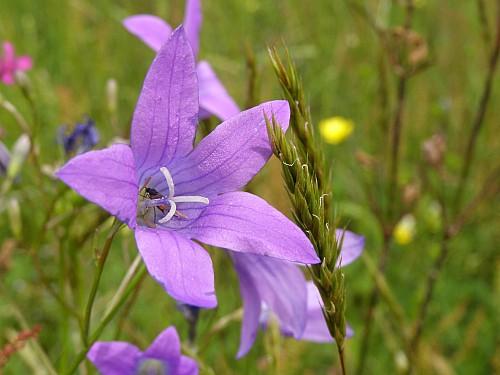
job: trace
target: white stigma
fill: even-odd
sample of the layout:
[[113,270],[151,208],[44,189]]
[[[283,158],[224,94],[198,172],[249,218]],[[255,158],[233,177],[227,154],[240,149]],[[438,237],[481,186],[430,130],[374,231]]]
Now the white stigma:
[[175,196],[175,188],[173,179],[171,174],[166,167],[161,167],[160,171],[164,176],[166,180],[169,190],[168,197],[163,198],[153,201],[158,201],[158,203],[168,203],[170,207],[169,212],[162,218],[157,223],[163,224],[168,222],[174,217],[177,212],[177,203],[198,203],[208,205],[209,203],[209,199],[205,197],[201,196]]

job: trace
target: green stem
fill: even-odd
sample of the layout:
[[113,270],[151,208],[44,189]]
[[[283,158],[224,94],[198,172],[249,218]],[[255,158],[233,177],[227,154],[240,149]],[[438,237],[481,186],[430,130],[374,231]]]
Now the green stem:
[[78,368],[78,367],[85,358],[92,345],[97,341],[102,333],[109,323],[114,317],[118,311],[125,303],[146,274],[146,269],[143,265],[134,279],[128,286],[123,294],[117,301],[115,305],[110,308],[108,313],[103,318],[94,332],[87,341],[85,345],[83,350],[78,354],[75,360],[72,364],[69,371],[65,374],[69,375],[74,373]]
[[121,227],[122,223],[115,219],[115,220],[101,252],[98,259],[97,268],[92,285],[85,310],[84,320],[83,323],[82,338],[85,345],[88,345],[88,340],[91,316],[93,307],[103,271],[104,267],[106,261],[114,238],[116,234]]

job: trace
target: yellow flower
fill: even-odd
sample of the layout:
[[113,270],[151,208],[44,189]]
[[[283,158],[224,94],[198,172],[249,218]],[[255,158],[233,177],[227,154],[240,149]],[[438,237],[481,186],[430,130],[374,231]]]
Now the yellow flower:
[[394,230],[393,235],[396,242],[400,245],[406,245],[413,241],[416,231],[416,223],[415,219],[412,214],[407,214],[399,221]]
[[354,123],[350,120],[339,116],[328,118],[321,121],[319,125],[321,135],[326,142],[332,144],[338,144],[345,140],[353,131],[354,127]]

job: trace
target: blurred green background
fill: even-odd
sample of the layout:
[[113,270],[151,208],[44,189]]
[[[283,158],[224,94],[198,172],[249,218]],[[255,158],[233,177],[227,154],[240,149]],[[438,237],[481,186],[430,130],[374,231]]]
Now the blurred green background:
[[[323,146],[333,173],[334,200],[343,224],[367,237],[366,251],[376,260],[381,247],[382,236],[368,204],[366,184],[382,206],[386,204],[376,169],[387,160],[390,120],[393,111],[397,77],[392,72],[379,38],[366,20],[345,1],[317,0],[306,1],[204,0],[200,58],[210,62],[232,96],[243,107],[249,102],[247,58],[250,50],[255,55],[257,70],[256,102],[282,97],[269,62],[266,47],[286,43],[299,68],[314,121],[340,114],[355,123],[354,133],[341,144]],[[86,113],[96,121],[103,147],[116,136],[127,137],[130,118],[145,74],[155,54],[121,26],[123,17],[140,13],[156,14],[176,26],[183,18],[184,2],[177,0],[140,1],[110,0],[3,0],[0,6],[0,40],[12,40],[19,54],[31,54],[35,67],[30,73],[42,126],[40,147],[42,164],[54,166],[64,158],[56,139],[59,124],[78,122]],[[488,25],[480,18],[477,0],[416,0],[413,28],[428,44],[430,66],[409,80],[402,139],[401,185],[421,183],[422,169],[428,168],[422,157],[422,143],[437,132],[445,135],[447,147],[444,192],[455,188],[469,131],[482,89],[494,27],[496,0],[484,1]],[[422,350],[429,363],[425,373],[448,374],[492,374],[499,370],[499,234],[498,198],[477,208],[473,219],[450,244],[450,254],[438,284],[424,331]],[[30,175],[22,174],[20,190],[23,213],[22,240],[18,241],[7,272],[0,272],[5,290],[0,290],[0,347],[7,342],[9,329],[20,329],[19,320],[12,313],[13,299],[29,324],[41,323],[40,343],[57,366],[65,366],[75,353],[76,334],[71,338],[67,331],[76,329],[61,313],[53,298],[41,289],[29,257],[21,244],[28,241],[43,217],[36,211],[43,194],[30,191]],[[229,261],[219,250],[213,253],[219,304],[217,310],[203,312],[199,332],[203,360],[218,374],[276,373],[268,350],[274,339],[270,332],[261,334],[249,355],[236,361],[240,324],[235,321],[204,345],[204,336],[211,323],[241,307],[237,280]],[[416,234],[408,245],[391,244],[386,278],[411,323],[422,296],[423,282],[438,251],[440,221],[439,202],[423,188],[416,204],[409,212],[416,218]],[[165,327],[174,323],[184,338],[187,328],[182,316],[160,287],[147,277],[127,320],[120,327],[120,337],[144,347]],[[279,355],[280,374],[337,374],[335,346],[281,339]],[[500,94],[497,75],[465,196],[469,199],[477,193],[488,172],[497,167],[499,156]],[[348,368],[355,369],[364,326],[363,322],[373,281],[361,260],[345,269],[348,292],[347,318],[357,334],[346,343]],[[403,348],[390,328],[391,317],[382,301],[377,308],[366,374],[398,374]],[[123,230],[112,250],[95,316],[104,308],[136,251],[132,234]],[[274,205],[289,213],[286,195],[278,178],[279,166],[274,160],[257,178],[252,187]],[[381,27],[401,26],[405,11],[397,1],[371,0],[362,3]],[[83,266],[77,276],[82,287],[80,299],[84,301],[91,278],[93,246],[103,241],[104,229],[77,251]],[[10,147],[20,134],[8,113],[0,112],[1,140]],[[49,242],[39,248],[48,275],[56,275],[58,250]],[[71,225],[75,233],[100,214],[98,208],[86,204]],[[8,375],[34,372],[20,355],[13,356],[3,371]],[[0,93],[29,115],[28,109],[16,87],[0,86]],[[110,111],[106,86],[114,79],[118,87],[118,111]],[[0,215],[0,246],[13,236],[7,213]],[[67,192],[68,198],[56,209],[60,214],[84,204],[77,196]],[[371,155],[369,167],[359,161],[359,152]],[[104,339],[113,339],[116,324],[105,332]],[[45,190],[53,191],[61,185],[55,182]],[[71,259],[66,264],[69,278],[72,271]],[[55,227],[49,238],[59,236]]]

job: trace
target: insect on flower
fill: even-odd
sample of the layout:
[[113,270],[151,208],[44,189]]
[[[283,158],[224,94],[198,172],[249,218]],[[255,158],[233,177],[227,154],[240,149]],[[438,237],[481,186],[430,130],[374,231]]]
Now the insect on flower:
[[[142,218],[144,224],[151,228],[155,228],[158,220],[156,209],[158,209],[164,218],[172,206],[167,203],[162,203],[169,199],[154,188],[148,187],[152,177],[148,177],[142,187],[139,194],[141,199],[139,199],[140,211],[137,215]],[[174,216],[184,219],[188,219],[188,216],[176,210],[175,209]],[[152,205],[148,202],[159,203],[158,205]],[[151,208],[152,210],[152,218],[151,215]]]

